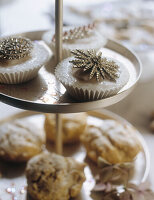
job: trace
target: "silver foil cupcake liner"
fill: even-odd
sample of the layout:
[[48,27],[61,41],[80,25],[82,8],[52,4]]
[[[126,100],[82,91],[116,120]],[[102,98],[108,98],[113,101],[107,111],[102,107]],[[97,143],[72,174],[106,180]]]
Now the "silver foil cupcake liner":
[[97,91],[96,89],[96,91],[85,89],[84,91],[84,89],[71,86],[64,84],[63,84],[72,98],[77,99],[79,101],[89,101],[100,100],[104,98],[112,96],[118,93],[122,88],[122,86],[114,89],[103,91]]
[[4,73],[0,73],[0,83],[7,84],[17,84],[26,82],[36,77],[38,73],[38,72],[41,67],[37,67],[37,68],[30,69],[26,71],[22,71],[6,73],[6,72]]

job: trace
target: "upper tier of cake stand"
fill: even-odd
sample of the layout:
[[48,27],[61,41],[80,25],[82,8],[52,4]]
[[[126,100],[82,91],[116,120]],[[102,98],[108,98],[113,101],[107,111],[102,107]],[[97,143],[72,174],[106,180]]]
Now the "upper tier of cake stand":
[[[118,102],[128,95],[131,92],[138,81],[141,73],[141,66],[140,62],[134,53],[125,47],[118,43],[114,41],[108,39],[107,43],[104,48],[101,49],[104,56],[109,56],[115,58],[124,64],[127,68],[130,74],[130,79],[126,86],[119,91],[118,94],[111,97],[100,100],[88,102],[78,102],[72,99],[67,93],[63,85],[59,83],[56,79],[54,75],[54,67],[53,57],[50,61],[47,66],[43,67],[39,72],[39,75],[33,80],[23,84],[14,85],[10,85],[0,84],[0,101],[13,106],[24,109],[42,112],[57,113],[65,113],[82,112],[96,109],[106,107],[113,104]],[[33,32],[29,32],[18,34],[29,38],[32,40],[41,40],[42,34],[46,31],[37,31]]]

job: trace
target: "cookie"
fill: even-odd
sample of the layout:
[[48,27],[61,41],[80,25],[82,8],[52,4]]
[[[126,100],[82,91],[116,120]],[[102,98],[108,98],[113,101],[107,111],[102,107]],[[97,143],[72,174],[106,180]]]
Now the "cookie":
[[43,130],[38,129],[33,123],[31,123],[27,120],[15,120],[15,121],[8,123],[6,123],[0,126],[0,157],[8,161],[21,162],[27,161],[32,157],[38,154],[42,151],[42,145],[45,144],[45,135],[43,131]]
[[101,157],[108,162],[112,164],[114,164],[133,161],[136,156],[142,148],[140,143],[136,136],[136,132],[137,132],[132,126],[124,124],[122,124],[114,120],[100,120],[100,123],[96,124],[90,124],[87,128],[85,132],[81,137],[81,140],[85,147],[87,151],[88,156],[92,161],[97,162],[99,156],[100,157]]
[[[86,127],[87,121],[87,117],[86,113],[77,113],[75,114],[63,114],[61,115],[62,119],[62,124],[63,138],[63,142],[66,143],[74,143],[79,141],[80,134],[81,135],[82,135]],[[44,126],[46,134],[48,140],[53,142],[54,140],[55,142],[55,133],[56,135],[55,126],[55,114],[46,114],[45,122]]]
[[28,192],[30,196],[36,200],[68,200],[72,197],[76,197],[79,193],[81,189],[82,185],[85,180],[84,171],[83,172],[85,165],[84,163],[80,163],[76,161],[72,158],[66,158],[62,156],[53,153],[45,152],[41,154],[34,157],[28,162],[26,170],[26,174],[28,185]]

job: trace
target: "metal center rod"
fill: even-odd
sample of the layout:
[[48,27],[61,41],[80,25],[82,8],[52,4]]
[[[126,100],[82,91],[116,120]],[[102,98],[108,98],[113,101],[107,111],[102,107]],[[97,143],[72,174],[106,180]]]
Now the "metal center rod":
[[[55,0],[55,54],[56,64],[58,64],[62,59],[62,43],[63,25],[63,0]],[[62,129],[62,121],[61,116],[60,114],[56,114],[56,152],[61,155],[63,151],[63,146]]]
[[61,114],[56,114],[56,153],[60,155],[62,155],[63,151],[63,145],[62,130],[62,123]]
[[62,42],[63,26],[63,0],[55,0],[55,52],[56,64],[58,64],[62,59]]

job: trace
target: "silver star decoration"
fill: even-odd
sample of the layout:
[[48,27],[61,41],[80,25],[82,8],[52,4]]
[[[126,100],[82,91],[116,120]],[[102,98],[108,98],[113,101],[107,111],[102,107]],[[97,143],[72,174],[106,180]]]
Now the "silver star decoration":
[[95,75],[98,82],[102,79],[106,79],[114,81],[119,77],[119,72],[118,74],[119,68],[119,66],[113,61],[111,61],[104,57],[102,57],[102,53],[100,51],[97,55],[97,53],[95,50],[91,50],[85,51],[78,49],[75,50],[70,52],[75,56],[75,59],[70,61],[74,66],[74,68],[82,68],[84,72],[85,71],[89,71],[89,79],[92,79]]

